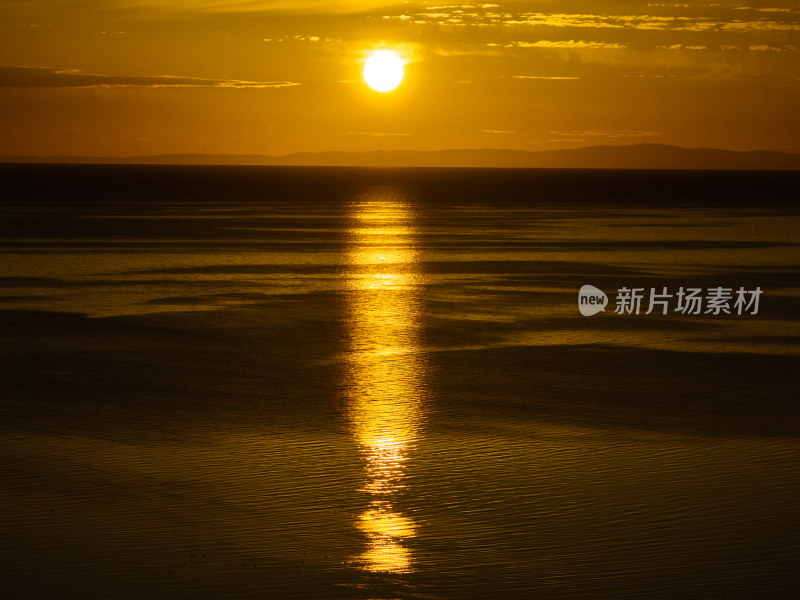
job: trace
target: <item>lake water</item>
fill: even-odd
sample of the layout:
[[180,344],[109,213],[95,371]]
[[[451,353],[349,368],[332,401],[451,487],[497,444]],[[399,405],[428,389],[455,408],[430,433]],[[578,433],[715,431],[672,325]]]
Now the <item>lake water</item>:
[[[605,599],[797,598],[800,591],[800,407],[800,206],[795,199],[800,173],[321,169],[308,168],[0,165],[4,191],[0,209],[0,349],[3,373],[0,400],[0,556],[4,594],[10,598],[82,598]],[[730,314],[675,311],[678,289],[731,289]],[[578,310],[578,290],[589,283],[609,295],[607,310],[586,318]],[[622,287],[643,289],[640,314],[614,311]],[[737,289],[762,291],[758,307],[736,312]],[[671,295],[668,312],[647,310],[650,288]]]

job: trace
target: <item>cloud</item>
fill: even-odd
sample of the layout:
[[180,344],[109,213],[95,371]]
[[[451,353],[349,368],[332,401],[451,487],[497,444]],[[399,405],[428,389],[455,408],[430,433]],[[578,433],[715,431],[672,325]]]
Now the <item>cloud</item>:
[[673,50],[679,50],[683,49],[688,50],[707,50],[709,47],[702,45],[687,45],[676,43],[677,44],[665,45],[658,45],[657,47],[658,49]]
[[790,45],[781,47],[778,47],[766,44],[757,44],[755,45],[751,45],[747,48],[752,51],[760,51],[783,52],[797,52],[798,48],[794,46]]
[[3,0],[0,4],[0,10],[9,9],[15,12],[21,10],[51,14],[55,11],[61,13],[110,14],[114,12],[151,11],[173,15],[206,13],[215,14],[254,13],[355,14],[394,8],[403,3],[397,0],[338,0],[332,3],[325,0]]
[[725,51],[757,51],[764,52],[762,51],[779,52],[796,52],[800,51],[799,47],[792,45],[777,46],[766,44],[754,44],[742,46],[735,44],[720,44],[719,49]]
[[483,129],[479,131],[483,132],[481,133],[494,134],[511,134],[515,131],[507,130],[484,129]]
[[571,139],[574,138],[601,137],[617,139],[620,138],[638,138],[662,135],[658,132],[630,130],[574,130],[572,131],[550,131],[550,135],[556,135]]
[[448,47],[440,45],[434,47],[430,52],[436,56],[449,57],[468,57],[477,56],[498,57],[503,56],[504,51],[501,49],[500,44],[488,43],[483,46],[461,45]]
[[409,133],[383,132],[359,132],[349,131],[348,134],[353,135],[358,135],[378,137],[387,137],[408,136],[413,135]]
[[751,10],[761,12],[783,12],[788,13],[792,12],[792,9],[788,8],[767,7],[761,8],[757,8],[745,6],[736,6],[733,10]]
[[743,21],[736,19],[727,20],[718,18],[678,16],[660,16],[643,14],[633,15],[602,15],[580,14],[538,13],[525,13],[502,20],[504,26],[516,26],[520,25],[571,28],[618,29],[688,31],[800,31],[800,23],[793,21],[758,20],[750,21]]
[[325,0],[122,0],[116,4],[128,8],[152,8],[172,12],[195,13],[199,12],[216,13],[269,12],[326,14],[348,14],[363,13],[397,6],[400,2],[396,0],[339,0],[332,2]]
[[206,87],[229,88],[274,88],[295,86],[300,84],[286,81],[262,82],[222,79],[213,79],[173,76],[112,76],[96,74],[87,74],[75,69],[62,69],[43,67],[19,66],[0,66],[0,87],[27,88],[82,88],[105,87],[148,87],[152,88],[171,87]]
[[586,41],[580,40],[556,41],[540,40],[536,42],[519,41],[506,44],[505,47],[535,48],[584,49],[621,49],[627,46],[623,44],[604,42]]
[[298,34],[296,35],[289,35],[273,38],[263,38],[263,41],[269,43],[298,42],[306,42],[315,43],[319,42],[328,43],[341,43],[343,38],[335,38],[323,37],[315,35],[304,35]]
[[[780,8],[763,8],[733,7],[756,12],[750,19],[740,19],[741,13],[732,16],[730,7],[715,3],[705,4],[666,3],[646,5],[658,9],[671,9],[672,14],[639,14],[531,12],[495,12],[485,5],[460,5],[429,7],[415,13],[405,4],[403,14],[386,15],[381,18],[406,23],[440,25],[445,27],[456,25],[473,27],[534,28],[542,27],[549,28],[614,30],[699,31],[721,31],[750,32],[773,31],[800,31],[800,25],[793,10]],[[704,8],[713,12],[715,16],[697,16],[696,8]]]
[[577,80],[581,77],[571,76],[547,76],[525,75],[515,75],[511,78],[518,79],[534,79],[557,80]]
[[800,23],[794,22],[783,22],[762,20],[756,21],[738,21],[724,22],[711,20],[707,21],[698,20],[694,23],[690,23],[684,26],[671,28],[675,30],[698,31],[729,31],[748,32],[771,31],[800,31]]

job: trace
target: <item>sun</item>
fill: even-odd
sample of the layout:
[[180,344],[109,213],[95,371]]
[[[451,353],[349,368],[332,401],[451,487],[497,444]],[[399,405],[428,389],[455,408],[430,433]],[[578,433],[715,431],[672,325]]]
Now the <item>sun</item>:
[[374,90],[380,92],[387,92],[396,89],[403,79],[404,75],[404,62],[398,54],[391,50],[376,50],[370,55],[365,64],[363,71],[363,77],[368,86]]

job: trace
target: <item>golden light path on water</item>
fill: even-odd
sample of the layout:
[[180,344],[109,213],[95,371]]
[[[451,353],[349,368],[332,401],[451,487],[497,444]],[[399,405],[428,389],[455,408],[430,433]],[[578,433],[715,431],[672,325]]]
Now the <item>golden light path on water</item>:
[[359,516],[355,524],[366,536],[368,548],[355,560],[363,569],[376,572],[405,573],[413,571],[413,558],[406,542],[416,535],[417,523],[397,509],[397,497],[405,487],[404,476],[409,453],[420,433],[423,415],[425,365],[420,342],[420,311],[418,256],[414,241],[413,214],[407,203],[390,190],[378,190],[361,198],[352,208],[353,225],[349,233],[347,259],[349,273],[347,295],[348,348],[344,390],[351,431],[364,456],[366,464],[364,490],[370,497],[369,505]]

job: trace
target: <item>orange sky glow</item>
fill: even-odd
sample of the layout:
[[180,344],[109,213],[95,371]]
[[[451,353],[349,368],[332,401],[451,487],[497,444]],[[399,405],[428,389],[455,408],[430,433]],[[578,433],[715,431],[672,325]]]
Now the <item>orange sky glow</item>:
[[[432,150],[448,148],[497,148],[545,150],[608,144],[655,143],[740,150],[759,149],[800,152],[800,4],[784,0],[701,3],[646,2],[635,0],[553,0],[480,3],[277,0],[5,0],[0,7],[0,154],[122,156],[179,153],[279,155],[303,151]],[[363,82],[362,71],[370,50],[394,49],[405,61],[405,76],[399,88],[387,93],[374,92]]]

